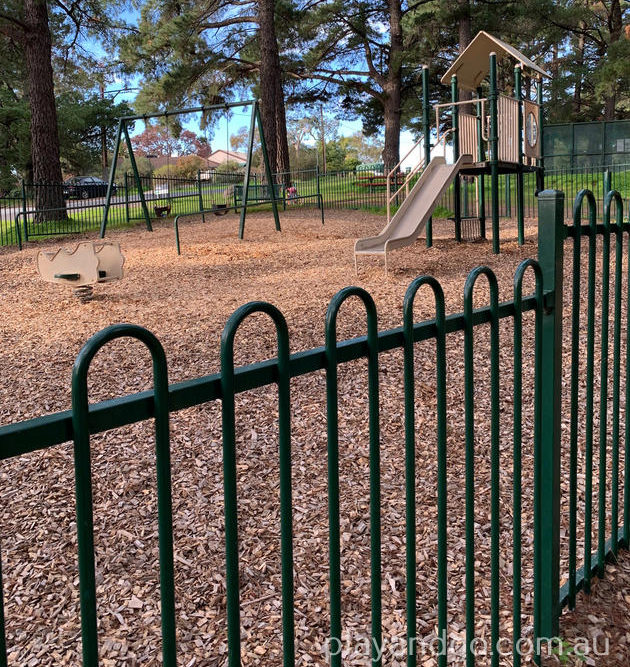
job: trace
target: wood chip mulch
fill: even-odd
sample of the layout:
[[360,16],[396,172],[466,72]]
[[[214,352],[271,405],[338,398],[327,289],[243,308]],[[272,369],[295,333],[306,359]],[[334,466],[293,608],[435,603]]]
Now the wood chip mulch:
[[[261,299],[277,305],[288,320],[292,353],[324,344],[324,317],[331,296],[348,284],[364,286],[376,300],[380,330],[400,326],[405,288],[419,273],[435,274],[445,289],[447,313],[461,312],[464,278],[475,265],[488,264],[498,276],[501,301],[511,299],[515,266],[537,253],[535,223],[528,222],[525,246],[517,246],[514,222],[502,221],[502,254],[493,256],[489,242],[456,245],[451,223],[436,221],[434,248],[426,249],[423,242],[393,254],[387,278],[381,260],[362,257],[355,277],[352,250],[355,238],[379,232],[384,218],[357,211],[327,211],[323,228],[315,211],[292,209],[282,215],[283,233],[275,233],[269,213],[248,215],[245,241],[237,241],[238,218],[231,216],[181,222],[182,256],[176,255],[171,222],[158,222],[153,234],[140,229],[111,231],[126,256],[126,277],[119,283],[96,286],[94,301],[82,304],[66,289],[39,281],[34,264],[38,249],[72,245],[78,238],[29,244],[24,252],[0,250],[0,279],[3,314],[0,324],[0,423],[6,424],[69,408],[71,366],[84,341],[105,326],[129,321],[149,328],[165,346],[171,383],[219,371],[219,336],[228,317],[241,303]],[[3,462],[0,468],[0,534],[10,666],[80,665],[74,488],[71,444],[65,445]],[[156,506],[151,424],[141,423],[96,436],[92,440],[100,649],[102,665],[160,665]],[[179,664],[189,667],[223,665],[226,661],[220,405],[211,403],[171,415]],[[281,631],[277,449],[277,396],[273,386],[238,395],[237,404],[243,665],[281,664]],[[324,665],[328,620],[325,375],[318,373],[292,381],[292,425],[297,657],[299,665]],[[370,664],[363,648],[370,612],[368,443],[366,363],[362,360],[339,368],[343,620],[346,664]],[[383,559],[383,629],[387,645],[399,651],[405,632],[405,560],[402,354],[396,350],[380,356]],[[433,343],[418,344],[416,352],[418,636],[434,637],[436,619],[435,358]],[[464,501],[463,336],[452,335],[448,343],[449,634],[456,643],[464,638]],[[476,573],[477,637],[489,638],[489,571],[490,513],[488,326],[476,330],[475,362]],[[629,564],[624,555],[587,599],[581,596],[577,611],[562,615],[562,637],[569,645],[579,637],[601,632],[610,637],[611,656],[595,660],[596,665],[630,665]],[[512,638],[512,323],[501,322],[501,628],[503,637]],[[90,371],[90,399],[94,401],[151,388],[151,367],[145,351],[133,341],[116,341],[98,354]],[[523,630],[532,633],[532,398],[531,317],[526,315],[523,432]],[[255,316],[238,331],[236,359],[240,365],[275,356],[275,337],[267,318]],[[340,340],[365,332],[365,313],[355,299],[345,304],[337,322]],[[417,296],[416,319],[434,316],[429,291]],[[567,504],[563,501],[563,573],[566,569]],[[488,303],[487,285],[480,280],[475,305]],[[385,664],[404,665],[404,659],[393,651],[384,655]],[[461,653],[451,652],[449,664],[462,664]],[[418,661],[425,667],[436,663],[430,655]],[[584,486],[582,454],[578,488]],[[582,518],[577,539],[583,544]]]

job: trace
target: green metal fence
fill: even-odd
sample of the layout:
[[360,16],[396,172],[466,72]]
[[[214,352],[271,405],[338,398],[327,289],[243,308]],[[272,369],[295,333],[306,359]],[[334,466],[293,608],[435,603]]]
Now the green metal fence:
[[[44,185],[24,185],[22,195],[0,199],[0,245],[17,245],[21,238],[28,240],[43,236],[88,232],[99,228],[102,220],[104,197],[87,199],[67,199],[66,204],[67,219],[61,220],[37,210],[34,204],[36,188],[59,187]],[[298,195],[291,203],[293,207],[313,207],[321,196],[325,209],[364,209],[384,212],[386,208],[386,183],[383,174],[350,171],[322,172],[315,169],[274,175],[277,182],[291,181]],[[234,206],[235,188],[241,187],[243,174],[219,172],[193,178],[157,177],[140,177],[150,216],[171,215],[188,215],[205,210]],[[625,200],[630,196],[630,165],[617,163],[601,166],[594,164],[545,170],[545,187],[566,192],[565,217],[569,221],[572,216],[571,203],[582,188],[593,191],[599,206],[603,206],[605,194],[614,187]],[[112,226],[126,226],[144,218],[134,178],[126,173],[122,178],[112,202],[110,217]],[[501,217],[513,218],[516,210],[516,178],[511,175],[500,175],[499,180],[499,208]],[[524,211],[526,217],[535,218],[537,214],[536,181],[534,174],[524,174]],[[476,216],[476,187],[474,182],[463,181],[461,189],[462,216]],[[438,203],[436,217],[451,217],[454,210],[454,192],[452,184]],[[261,187],[257,175],[253,174],[253,189]],[[401,193],[399,204],[405,199]]]
[[23,210],[24,202],[23,198],[17,195],[17,193],[12,193],[4,197],[0,198],[0,246],[5,246],[18,245],[20,233],[16,228],[16,222],[15,218],[18,213]]
[[[397,349],[403,353],[405,484],[407,665],[416,666],[418,577],[416,483],[417,426],[414,415],[418,400],[414,356],[417,343],[433,344],[435,353],[435,442],[423,444],[434,448],[437,464],[436,487],[437,551],[430,575],[437,580],[436,624],[439,638],[449,634],[448,561],[463,562],[467,666],[475,665],[478,584],[480,549],[489,549],[488,599],[492,666],[501,664],[501,617],[506,611],[500,581],[507,576],[500,549],[501,530],[511,534],[512,631],[508,651],[515,666],[521,665],[524,595],[533,595],[533,640],[555,638],[562,605],[575,606],[577,591],[589,589],[593,575],[602,576],[607,557],[628,546],[630,523],[630,381],[630,347],[621,332],[628,329],[630,275],[624,265],[623,237],[630,233],[618,192],[606,195],[602,224],[597,223],[595,197],[587,191],[578,194],[572,225],[565,225],[563,193],[545,190],[539,198],[539,259],[524,261],[515,272],[513,299],[500,303],[497,279],[488,267],[475,268],[464,284],[464,312],[446,316],[444,294],[437,280],[426,275],[411,282],[403,303],[403,327],[378,332],[375,302],[364,289],[349,286],[333,297],[326,315],[325,346],[290,355],[288,325],[280,310],[267,303],[253,302],[239,308],[227,322],[221,338],[221,373],[168,386],[166,354],[155,336],[143,328],[125,324],[108,327],[88,341],[75,361],[72,379],[72,410],[1,427],[0,458],[4,460],[74,441],[74,453],[83,665],[94,667],[99,662],[92,498],[91,435],[145,420],[154,420],[157,482],[163,665],[172,667],[177,661],[169,424],[169,413],[215,401],[221,402],[222,430],[228,665],[241,665],[241,644],[236,395],[269,385],[277,386],[282,632],[283,665],[292,666],[301,655],[295,640],[291,417],[292,409],[291,380],[324,371],[326,379],[329,598],[326,623],[329,646],[342,641],[339,418],[345,402],[339,391],[338,372],[341,366],[359,358],[367,360],[368,390],[370,557],[372,663],[382,664],[383,618],[379,373],[385,371],[381,355]],[[137,339],[149,349],[153,362],[154,390],[89,406],[87,385],[91,361],[102,347],[121,337]],[[457,508],[448,496],[447,342],[462,334],[464,439],[461,445],[465,458],[465,505]],[[235,335],[244,321],[257,312],[267,315],[275,325],[278,356],[258,364],[235,367]],[[336,318],[348,299],[362,302],[368,335],[338,342]],[[414,300],[420,290],[433,292],[435,314],[431,320],[414,322]],[[7,645],[12,644],[11,619],[0,613],[0,665],[7,665]],[[448,539],[453,522],[465,523],[465,553],[449,552]],[[514,355],[509,379],[501,373],[500,356],[506,334],[512,336]],[[524,428],[532,432],[531,481],[525,489]],[[476,523],[479,491],[489,491],[488,527]],[[570,426],[568,438],[562,435],[563,385],[570,389]],[[565,243],[572,238],[572,284],[564,288]],[[585,495],[583,546],[578,552],[578,495]],[[489,330],[483,370],[474,364],[482,332]],[[490,377],[490,392],[483,398],[474,389],[482,371]],[[563,300],[571,299],[570,336],[563,336]],[[533,523],[522,521],[524,496],[533,497]],[[489,305],[478,308],[478,281],[488,284]],[[500,430],[504,411],[512,412],[513,428],[508,439]],[[490,462],[488,479],[480,479],[475,462],[480,455]],[[511,520],[499,502],[510,479]],[[580,360],[584,309],[587,321],[585,365]],[[533,535],[533,555],[525,556],[521,544],[530,530]],[[478,404],[484,400],[490,419],[478,426]],[[479,452],[479,429],[489,432],[489,449]],[[509,445],[512,466],[501,466],[500,450]],[[594,464],[598,473],[596,510],[592,507]],[[523,583],[523,567],[533,570],[533,586]],[[571,349],[571,364],[563,363],[563,343]],[[331,665],[342,665],[341,651],[330,654]],[[561,486],[565,473],[569,480],[568,504]],[[582,224],[582,204],[588,203],[588,224]],[[598,243],[601,247],[601,279],[597,278]],[[446,666],[449,657],[443,652],[437,656],[440,667]],[[523,394],[524,381],[534,386],[530,397]],[[594,414],[599,420],[599,437],[594,435]],[[533,415],[525,428],[523,410]],[[560,465],[568,453],[569,471]],[[596,346],[596,321],[602,333]],[[568,527],[566,539],[561,540],[561,527]],[[595,396],[599,376],[599,413]],[[586,277],[582,269],[586,241]],[[595,441],[600,449],[594,463]],[[579,453],[584,475],[579,475]],[[598,545],[592,555],[593,535]]]
[[[576,605],[576,592],[582,589],[589,592],[593,575],[602,576],[609,556],[616,557],[620,545],[627,548],[630,543],[630,433],[630,346],[626,344],[624,361],[622,357],[622,342],[628,329],[628,318],[622,309],[622,301],[626,309],[630,286],[630,273],[624,278],[624,239],[630,228],[623,220],[623,201],[618,191],[611,191],[605,196],[602,225],[597,222],[597,200],[591,191],[584,190],[575,199],[573,224],[566,231],[573,241],[572,280],[570,407],[570,431],[568,447],[568,476],[569,480],[568,515],[568,577],[560,593],[560,602],[572,608]],[[585,395],[581,394],[580,357],[584,355],[586,349],[585,372]],[[583,545],[578,549],[578,517],[582,517]],[[579,416],[583,405],[584,432],[580,432]],[[584,493],[583,516],[578,507],[578,500]],[[582,223],[584,203],[587,210],[587,224]],[[586,285],[580,281],[586,263]],[[623,458],[623,478],[620,472],[620,454]],[[623,439],[620,434],[622,420],[625,420]],[[583,487],[578,484],[578,477],[584,478]],[[626,387],[622,395],[622,376]],[[611,207],[615,213],[611,223]],[[594,551],[591,544],[595,541],[597,545]],[[601,255],[596,251],[601,243]],[[586,332],[582,330],[586,318]],[[599,395],[597,399],[597,381],[599,385]],[[584,258],[584,240],[587,246]],[[592,506],[595,495],[596,509]],[[594,480],[595,469],[598,479]]]
[[[170,217],[180,214],[190,214],[223,206],[234,206],[234,187],[242,186],[243,174],[236,172],[203,174],[199,171],[195,178],[184,178],[165,176],[144,176],[140,178],[150,215],[158,217],[156,210],[167,208]],[[129,174],[124,175],[124,190],[128,199],[137,201],[137,190],[133,177]],[[136,204],[129,213],[129,220],[142,220],[143,214],[140,205]],[[254,173],[251,185],[256,186],[257,177]]]
[[[40,198],[45,200],[50,198],[45,191],[61,191],[63,186],[52,184],[23,184],[22,188],[23,196],[19,211],[14,211],[14,219],[21,232],[22,238],[26,241],[41,237],[70,234],[85,233],[98,228],[102,215],[104,200],[104,191],[95,190],[70,196],[64,196],[64,208],[44,209],[38,207],[36,201]],[[112,211],[112,222],[114,227],[121,227],[129,223],[126,192],[121,188],[117,188],[115,204]]]
[[[106,193],[97,191],[85,191],[85,199],[79,190],[74,197],[65,196],[63,209],[39,209],[35,203],[42,190],[58,190],[64,187],[59,185],[22,183],[21,194],[0,199],[0,245],[20,245],[21,241],[35,240],[39,237],[84,233],[99,229],[102,221]],[[181,213],[188,214],[223,205],[227,202],[233,204],[233,192],[234,184],[242,183],[243,174],[215,172],[211,174],[198,174],[193,178],[157,177],[140,177],[150,215],[156,217],[166,214],[173,216]],[[123,227],[143,219],[140,197],[134,179],[125,173],[117,186],[112,199],[108,222],[110,228]]]

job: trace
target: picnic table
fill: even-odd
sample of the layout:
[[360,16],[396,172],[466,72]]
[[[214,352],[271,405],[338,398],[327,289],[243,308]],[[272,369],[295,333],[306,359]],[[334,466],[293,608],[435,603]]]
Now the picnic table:
[[[375,175],[365,175],[357,176],[356,185],[360,187],[366,187],[372,190],[377,190],[386,188],[387,184],[387,176],[382,174]],[[400,187],[404,182],[405,174],[399,173],[389,181],[392,187]]]

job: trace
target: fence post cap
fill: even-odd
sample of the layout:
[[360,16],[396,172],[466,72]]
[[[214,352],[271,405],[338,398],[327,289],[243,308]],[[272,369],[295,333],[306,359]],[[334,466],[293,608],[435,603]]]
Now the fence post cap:
[[541,191],[539,191],[537,195],[538,199],[554,199],[559,198],[564,199],[565,196],[563,191],[552,189],[548,189]]

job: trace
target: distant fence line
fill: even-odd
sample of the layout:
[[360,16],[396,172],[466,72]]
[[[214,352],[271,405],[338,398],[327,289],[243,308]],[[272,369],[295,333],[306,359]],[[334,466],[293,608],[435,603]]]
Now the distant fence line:
[[[66,218],[58,220],[60,210],[38,211],[35,204],[37,188],[58,188],[63,186],[22,183],[18,194],[0,199],[0,246],[17,245],[21,238],[25,240],[46,236],[88,232],[99,229],[103,214],[104,195],[87,199],[65,199]],[[384,212],[386,204],[386,179],[382,173],[363,171],[323,171],[312,169],[275,174],[276,182],[294,185],[300,198],[293,206],[314,206],[315,195],[321,194],[326,209],[358,209]],[[158,218],[160,212],[172,216],[191,213],[233,203],[234,186],[243,182],[243,174],[238,172],[205,174],[198,172],[195,178],[186,178],[143,176],[141,180],[150,215]],[[630,196],[630,165],[612,165],[605,167],[587,167],[545,170],[545,187],[566,192],[565,215],[568,220],[571,216],[570,203],[581,189],[587,188],[592,191],[599,202],[603,202],[604,194],[614,187],[625,200]],[[143,218],[139,194],[134,178],[125,173],[118,183],[109,213],[108,226],[114,228],[128,226]],[[500,216],[509,218],[516,215],[516,176],[503,174],[499,179],[500,197]],[[537,210],[535,174],[524,174],[525,217],[534,218]],[[462,181],[462,212],[465,217],[477,215],[474,181]],[[452,185],[443,196],[436,210],[436,217],[450,217],[453,213],[453,189]],[[265,180],[253,173],[252,186]]]

